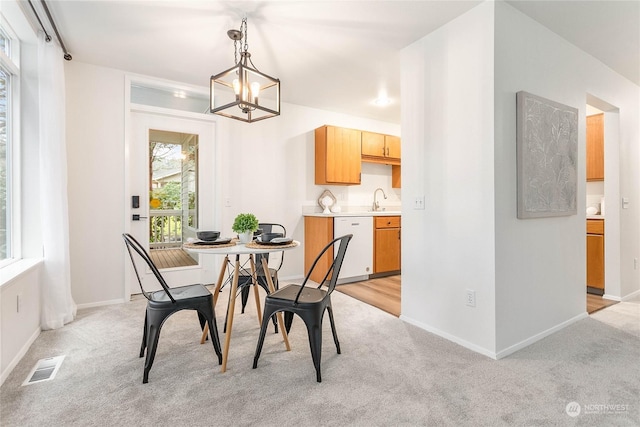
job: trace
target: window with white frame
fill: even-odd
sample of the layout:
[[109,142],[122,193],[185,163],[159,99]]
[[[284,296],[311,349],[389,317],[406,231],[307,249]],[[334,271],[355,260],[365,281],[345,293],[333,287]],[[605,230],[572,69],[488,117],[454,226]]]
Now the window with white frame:
[[16,183],[14,172],[14,167],[17,160],[15,154],[17,141],[13,138],[13,132],[15,120],[15,107],[18,95],[17,84],[19,80],[19,68],[12,48],[17,41],[9,35],[9,29],[2,25],[0,29],[0,266],[19,256],[15,251],[16,245],[15,221],[16,207],[14,203]]

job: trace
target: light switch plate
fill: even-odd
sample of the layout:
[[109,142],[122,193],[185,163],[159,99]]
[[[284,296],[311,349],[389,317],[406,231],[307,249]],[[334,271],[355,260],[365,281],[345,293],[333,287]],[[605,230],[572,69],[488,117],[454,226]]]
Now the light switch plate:
[[624,209],[628,209],[630,203],[629,198],[624,197],[623,199],[622,197],[622,208]]

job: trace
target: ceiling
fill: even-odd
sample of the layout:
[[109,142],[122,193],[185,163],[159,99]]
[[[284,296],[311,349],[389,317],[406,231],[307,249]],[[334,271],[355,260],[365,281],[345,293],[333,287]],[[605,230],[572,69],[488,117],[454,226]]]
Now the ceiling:
[[[248,17],[248,45],[255,66],[264,73],[281,78],[283,102],[339,112],[396,123],[400,123],[400,50],[477,5],[480,1],[230,1],[81,1],[49,0],[47,4],[65,44],[75,60],[204,87],[209,85],[209,77],[234,65],[233,41],[225,35],[228,29],[239,29],[242,16]],[[538,1],[508,1],[512,5],[604,63],[636,84],[640,86],[640,0],[618,1]],[[389,107],[378,107],[370,104],[380,91],[385,91],[393,102]]]

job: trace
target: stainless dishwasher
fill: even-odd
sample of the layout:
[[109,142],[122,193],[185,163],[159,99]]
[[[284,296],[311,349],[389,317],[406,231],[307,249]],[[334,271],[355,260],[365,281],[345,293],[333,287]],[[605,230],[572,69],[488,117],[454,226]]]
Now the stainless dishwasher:
[[[367,280],[369,275],[373,273],[373,218],[370,216],[363,217],[349,216],[334,218],[334,238],[353,233],[353,237],[348,245],[344,261],[340,271],[338,284],[364,280]],[[334,248],[337,250],[338,246]]]

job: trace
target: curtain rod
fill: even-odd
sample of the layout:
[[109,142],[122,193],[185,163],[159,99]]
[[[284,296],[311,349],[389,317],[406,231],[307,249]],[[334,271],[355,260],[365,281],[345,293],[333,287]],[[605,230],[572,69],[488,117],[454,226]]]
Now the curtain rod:
[[[44,9],[48,19],[54,31],[64,53],[64,59],[69,61],[72,60],[72,56],[67,50],[63,42],[55,24],[48,8],[44,0],[40,0]],[[29,5],[30,5],[32,10],[45,34],[45,40],[50,43],[51,37],[48,33],[31,1],[32,0],[28,0]]]

